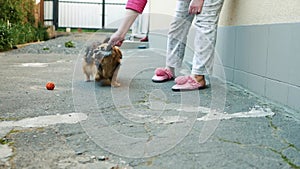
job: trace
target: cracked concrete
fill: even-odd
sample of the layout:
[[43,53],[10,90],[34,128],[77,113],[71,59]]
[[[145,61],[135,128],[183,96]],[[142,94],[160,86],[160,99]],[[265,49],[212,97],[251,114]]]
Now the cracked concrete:
[[[48,41],[41,44],[33,44],[20,49],[0,54],[0,79],[1,83],[0,94],[0,168],[101,168],[105,169],[116,168],[153,169],[170,168],[174,169],[191,168],[256,168],[277,169],[300,168],[300,113],[267,100],[239,87],[229,83],[225,83],[215,78],[211,78],[211,87],[205,90],[191,92],[175,93],[170,90],[174,82],[157,84],[150,82],[154,69],[159,66],[164,66],[164,52],[156,49],[122,49],[124,54],[119,76],[121,88],[113,88],[92,82],[84,82],[84,77],[81,71],[80,57],[88,41],[104,39],[106,35],[100,33],[95,35],[87,34],[76,34]],[[62,49],[58,46],[69,40],[75,41],[76,48],[68,49]],[[45,89],[45,84],[49,81],[54,81],[56,85],[55,90],[49,91]],[[45,46],[49,47],[49,51],[40,50]],[[204,133],[208,134],[205,140],[200,135]],[[178,72],[187,72],[187,70],[178,70]]]

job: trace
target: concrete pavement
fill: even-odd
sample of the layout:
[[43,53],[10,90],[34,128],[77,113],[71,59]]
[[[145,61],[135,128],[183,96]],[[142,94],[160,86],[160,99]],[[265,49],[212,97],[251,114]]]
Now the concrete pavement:
[[[164,66],[164,50],[151,48],[143,49],[124,47],[122,49],[124,55],[118,79],[121,84],[120,88],[113,88],[93,82],[85,82],[81,69],[81,57],[88,42],[105,38],[105,34],[74,34],[69,36],[59,38],[39,44],[34,44],[15,51],[0,53],[0,79],[1,83],[0,94],[0,168],[127,168],[142,169],[231,168],[250,168],[277,169],[300,168],[300,113],[267,100],[233,84],[224,82],[214,77],[210,77],[210,87],[204,90],[189,92],[172,92],[171,88],[174,82],[158,83],[152,83],[151,78],[156,67]],[[66,49],[62,44],[70,39],[75,42],[76,48]],[[52,91],[45,90],[45,85],[49,81],[53,81],[57,87]],[[188,72],[188,66],[184,66],[177,74],[184,74]],[[50,50],[43,50],[46,45]]]

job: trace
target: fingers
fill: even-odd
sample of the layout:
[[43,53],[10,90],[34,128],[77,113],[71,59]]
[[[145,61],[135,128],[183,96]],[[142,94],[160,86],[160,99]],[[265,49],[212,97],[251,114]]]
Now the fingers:
[[203,0],[193,0],[190,2],[189,11],[188,10],[189,14],[199,14],[201,13],[204,2]]
[[201,9],[203,8],[195,7],[190,7],[189,10],[189,14],[200,14],[201,13]]
[[115,43],[115,47],[116,46],[120,47],[122,44],[124,40],[120,41],[118,41]]
[[112,47],[115,46],[121,47],[120,46],[122,45],[123,41],[122,39],[121,41],[117,40],[119,41],[114,41],[108,42],[108,45]]
[[108,42],[109,46],[119,46],[119,48],[122,44],[124,40],[123,38],[116,36],[112,35],[109,41]]

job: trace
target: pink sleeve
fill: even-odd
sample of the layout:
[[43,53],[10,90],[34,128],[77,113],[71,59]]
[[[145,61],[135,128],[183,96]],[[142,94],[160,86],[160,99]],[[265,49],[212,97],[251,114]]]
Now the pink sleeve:
[[135,11],[139,13],[142,13],[147,3],[147,0],[128,0],[126,5],[126,9],[130,9]]

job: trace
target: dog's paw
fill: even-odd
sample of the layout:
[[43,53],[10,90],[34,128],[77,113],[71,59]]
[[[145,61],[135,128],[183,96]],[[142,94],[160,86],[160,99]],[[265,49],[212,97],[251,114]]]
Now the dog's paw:
[[91,80],[90,81],[90,76],[86,75],[85,82],[90,82]]
[[100,82],[101,80],[101,78],[99,74],[97,73],[95,76],[94,80],[97,82]]
[[120,83],[116,82],[111,82],[111,86],[114,87],[120,87],[122,85]]

